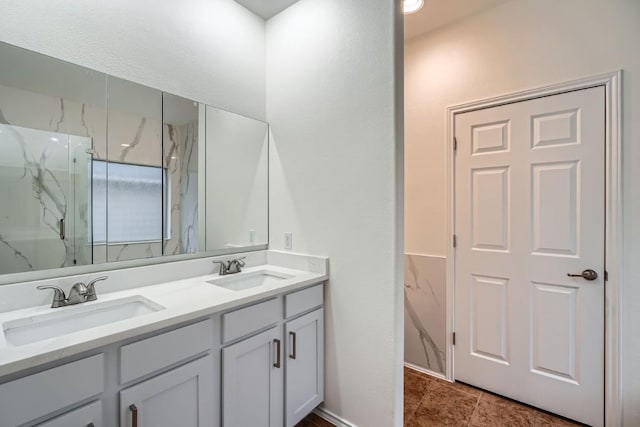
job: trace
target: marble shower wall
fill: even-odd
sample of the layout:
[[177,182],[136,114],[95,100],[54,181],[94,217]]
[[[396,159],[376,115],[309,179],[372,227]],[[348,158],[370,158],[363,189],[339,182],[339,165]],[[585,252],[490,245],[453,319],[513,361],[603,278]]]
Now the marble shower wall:
[[[121,242],[90,244],[90,222],[95,219],[93,226],[107,223],[106,218],[93,218],[88,191],[71,191],[69,187],[73,180],[77,188],[87,189],[90,182],[88,164],[92,157],[86,151],[93,149],[93,159],[161,167],[163,160],[162,151],[161,92],[109,77],[109,111],[106,107],[105,75],[83,70],[76,76],[68,70],[72,65],[64,64],[64,70],[53,70],[58,79],[65,78],[69,86],[61,85],[56,89],[63,95],[42,93],[48,88],[36,87],[38,93],[15,86],[33,86],[36,79],[24,81],[0,65],[1,71],[7,71],[0,79],[12,86],[0,85],[0,124],[13,125],[5,127],[0,152],[7,160],[1,164],[3,181],[0,197],[13,203],[3,203],[0,209],[0,274],[162,256],[162,230],[159,226],[157,241],[135,243]],[[91,93],[89,103],[68,98],[66,94],[78,95],[71,86],[84,77],[82,92]],[[64,240],[60,239],[59,221],[65,219],[68,237]],[[42,144],[32,142],[39,131],[50,132]],[[31,209],[32,201],[22,199],[23,195],[41,204],[38,210]],[[10,159],[9,151],[19,154],[20,164]],[[68,163],[73,156],[78,160],[75,164]],[[162,209],[162,199],[158,198],[158,209]],[[28,228],[24,219],[32,216]],[[19,208],[19,212],[8,212],[12,207]],[[83,90],[90,85],[92,90]],[[29,232],[18,232],[30,228]]]
[[405,254],[405,361],[422,368],[445,375],[446,321],[446,258],[411,254]]
[[[162,228],[158,227],[157,240],[144,242],[97,242],[92,247],[89,234],[92,220],[97,224],[107,224],[107,218],[93,218],[88,191],[69,191],[70,180],[75,180],[76,188],[87,188],[91,181],[88,173],[91,156],[87,151],[93,149],[93,159],[122,163],[160,167],[164,165],[170,175],[171,225],[171,239],[165,241],[165,254],[193,253],[198,251],[198,233],[197,142],[198,136],[197,107],[195,121],[178,125],[162,125],[161,92],[128,82],[109,77],[109,110],[105,105],[96,105],[8,86],[0,85],[0,124],[6,125],[1,134],[0,153],[5,161],[0,160],[0,196],[5,200],[11,199],[14,203],[2,203],[0,210],[0,274],[155,257],[163,255]],[[58,223],[62,217],[66,222],[68,239],[60,240]],[[33,144],[39,131],[48,132],[41,144]],[[69,164],[70,156],[77,158],[77,164]],[[35,202],[40,206],[36,211],[29,207]],[[27,227],[24,218],[33,215]],[[99,84],[104,89],[104,75],[99,75],[102,80]],[[162,199],[158,197],[158,209],[162,209]],[[164,133],[165,140],[164,157],[162,150]]]
[[[109,119],[108,128],[108,145],[105,150],[96,149],[95,160],[101,159],[113,162],[126,164],[161,167],[162,163],[161,149],[162,145],[161,132],[162,124],[157,111],[144,112],[143,108],[127,105],[127,100],[122,93],[129,89],[129,96],[142,98],[156,95],[160,92],[146,88],[125,88],[129,85],[139,86],[132,83],[117,81],[117,79],[109,78],[110,97],[108,115]],[[162,256],[162,228],[158,227],[157,235],[153,241],[139,242],[95,242],[94,257],[95,263],[121,261]],[[107,200],[103,201],[107,205],[106,218],[95,218],[101,224],[109,224],[109,196],[107,192]],[[157,204],[158,210],[162,209],[162,198],[158,197]],[[111,94],[114,87],[117,95]],[[111,177],[107,171],[107,181]],[[146,90],[153,91],[150,95]]]
[[[136,165],[159,167],[163,166],[162,145],[162,92],[158,90],[114,77],[107,76],[108,100],[108,143],[106,159],[111,162]],[[109,241],[107,245],[96,245],[96,258],[105,255],[107,262],[121,261],[162,256],[162,227],[159,223],[156,236],[144,242],[115,242]],[[115,204],[111,203],[107,194],[107,224],[116,217],[109,211],[115,208]],[[157,200],[158,212],[162,209],[163,201],[160,193]],[[111,178],[107,171],[107,182]]]
[[197,114],[197,106],[195,110],[196,119],[184,124],[173,124],[165,123],[163,127],[164,164],[170,177],[170,203],[171,237],[164,242],[164,255],[172,255],[188,253],[196,253],[198,249],[198,125]]

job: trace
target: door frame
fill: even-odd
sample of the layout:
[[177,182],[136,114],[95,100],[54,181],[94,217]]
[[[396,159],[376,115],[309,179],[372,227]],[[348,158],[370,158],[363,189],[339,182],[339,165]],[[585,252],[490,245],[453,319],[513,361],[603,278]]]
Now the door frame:
[[492,107],[599,86],[603,86],[605,90],[605,223],[605,268],[608,274],[608,279],[605,284],[605,300],[603,309],[605,313],[605,378],[604,409],[606,426],[611,427],[620,425],[622,421],[621,384],[620,376],[621,362],[621,343],[620,322],[622,271],[622,180],[621,169],[622,117],[622,70],[616,71],[557,84],[535,88],[451,106],[446,109],[447,149],[447,179],[448,235],[451,241],[448,245],[446,264],[446,378],[450,381],[454,381],[454,354],[453,337],[455,317],[455,249],[453,243],[455,232],[455,162],[454,135],[455,115],[476,110]]

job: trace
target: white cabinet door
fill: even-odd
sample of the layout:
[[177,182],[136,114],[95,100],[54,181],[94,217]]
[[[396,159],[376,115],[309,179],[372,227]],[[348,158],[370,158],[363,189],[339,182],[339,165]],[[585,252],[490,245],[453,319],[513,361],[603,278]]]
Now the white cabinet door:
[[96,401],[72,411],[66,413],[44,423],[38,425],[37,427],[102,427],[102,405],[100,401]]
[[307,415],[324,400],[324,333],[323,326],[324,310],[320,309],[286,323],[286,335],[287,339],[286,354],[286,427],[293,427]]
[[213,359],[210,355],[197,360],[124,390],[120,392],[120,409],[121,427],[210,427],[217,424],[212,404],[214,393]]
[[223,349],[223,427],[281,427],[283,423],[283,378],[284,358],[281,337],[281,327],[275,327],[255,336]]

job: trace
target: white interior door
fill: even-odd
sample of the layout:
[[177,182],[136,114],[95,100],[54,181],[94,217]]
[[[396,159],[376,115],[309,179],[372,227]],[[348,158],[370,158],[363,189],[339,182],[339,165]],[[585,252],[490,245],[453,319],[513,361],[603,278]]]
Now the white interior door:
[[[456,342],[454,357],[455,379],[594,426],[604,425],[604,346],[605,148],[605,87],[594,87],[455,115],[455,135],[458,144],[455,162],[455,230],[457,241],[455,256],[455,320]],[[566,276],[592,270],[599,276],[594,280]]]

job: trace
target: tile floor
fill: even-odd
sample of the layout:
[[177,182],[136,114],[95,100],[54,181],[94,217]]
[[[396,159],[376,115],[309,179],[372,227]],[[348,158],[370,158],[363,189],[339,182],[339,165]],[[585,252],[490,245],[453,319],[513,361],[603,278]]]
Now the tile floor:
[[316,415],[312,413],[296,425],[296,427],[335,427],[334,425]]
[[546,427],[553,426],[562,427],[577,426],[581,425],[548,414],[532,408],[460,383],[451,383],[405,368],[405,381],[404,390],[405,394],[404,423],[405,427],[427,427],[452,426],[475,427]]
[[[404,427],[438,427],[442,426],[471,427],[568,427],[581,425],[551,415],[532,408],[460,383],[449,383],[405,367],[404,404]],[[313,413],[295,427],[333,427],[333,425]]]

